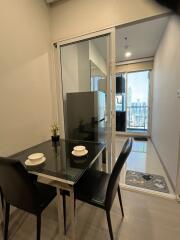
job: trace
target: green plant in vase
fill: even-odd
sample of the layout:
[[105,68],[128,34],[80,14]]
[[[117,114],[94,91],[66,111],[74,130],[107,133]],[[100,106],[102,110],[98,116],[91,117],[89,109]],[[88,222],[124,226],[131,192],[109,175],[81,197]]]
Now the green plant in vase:
[[52,137],[52,141],[57,142],[55,141],[59,141],[59,128],[57,124],[55,122],[51,127]]

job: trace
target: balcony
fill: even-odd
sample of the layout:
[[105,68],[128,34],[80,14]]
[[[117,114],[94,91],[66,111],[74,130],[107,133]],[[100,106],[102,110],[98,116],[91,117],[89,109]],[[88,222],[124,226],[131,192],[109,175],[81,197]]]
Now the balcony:
[[142,106],[128,106],[127,109],[127,129],[128,131],[143,132],[148,130],[148,120],[149,106],[145,106],[140,105]]

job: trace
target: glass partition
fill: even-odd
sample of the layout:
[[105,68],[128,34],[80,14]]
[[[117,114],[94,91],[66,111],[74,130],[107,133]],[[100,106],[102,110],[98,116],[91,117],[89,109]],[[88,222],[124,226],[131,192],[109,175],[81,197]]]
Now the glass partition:
[[110,109],[107,108],[107,80],[109,77],[108,60],[108,36],[103,36],[95,38],[81,41],[66,45],[60,47],[61,77],[63,93],[63,100],[65,133],[65,137],[68,138],[80,140],[95,141],[101,141],[104,135],[105,129],[109,124],[107,122],[107,115],[110,114]]

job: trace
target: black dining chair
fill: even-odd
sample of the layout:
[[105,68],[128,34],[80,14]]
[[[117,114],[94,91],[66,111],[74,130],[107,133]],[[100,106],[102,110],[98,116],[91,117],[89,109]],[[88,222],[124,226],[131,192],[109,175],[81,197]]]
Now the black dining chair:
[[[106,212],[107,219],[109,230],[111,240],[113,240],[113,234],[111,220],[110,216],[110,212],[116,193],[118,193],[118,197],[119,199],[122,215],[124,218],[124,213],[121,195],[119,183],[120,179],[120,173],[123,166],[131,151],[132,147],[132,138],[129,138],[125,143],[121,152],[115,164],[111,174],[110,174],[92,169],[86,172],[75,186],[75,199],[77,199],[100,208],[104,209]],[[63,204],[64,214],[66,213],[65,204]],[[66,228],[66,219],[64,219],[65,225]],[[64,198],[66,195],[62,193]]]
[[32,180],[26,169],[24,167],[19,161],[7,158],[0,157],[0,182],[1,190],[3,195],[4,203],[4,209],[3,232],[3,239],[6,240],[8,239],[8,229],[10,210],[11,205],[25,211],[29,212],[37,217],[37,240],[40,240],[41,224],[41,214],[42,212],[54,198],[56,195],[56,189],[52,187]]
[[[0,192],[1,204],[2,212],[4,208],[4,203],[3,194],[0,186]],[[38,177],[36,175],[30,174],[29,175],[32,180],[33,181],[37,181]]]

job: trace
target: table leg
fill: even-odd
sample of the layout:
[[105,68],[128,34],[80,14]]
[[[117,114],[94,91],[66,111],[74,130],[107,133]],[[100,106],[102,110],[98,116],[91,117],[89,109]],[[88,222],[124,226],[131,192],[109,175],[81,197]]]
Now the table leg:
[[102,157],[103,152],[99,157],[98,160],[98,170],[101,171],[102,171],[103,155]]
[[106,147],[103,151],[103,155],[105,166],[105,172],[108,173],[109,173],[109,168],[110,168],[109,164],[110,158],[109,160],[108,148]]
[[106,154],[107,158],[107,169],[108,173],[111,173],[112,171],[112,147],[110,143],[109,143],[106,149],[106,153],[107,155]]
[[62,224],[61,209],[61,201],[60,190],[57,186],[56,190],[57,192],[57,202],[58,216],[58,225],[59,233],[61,233],[60,230],[61,232]]
[[74,240],[75,240],[75,211],[74,196],[74,191],[73,187],[70,191],[70,209],[71,225],[71,239]]

